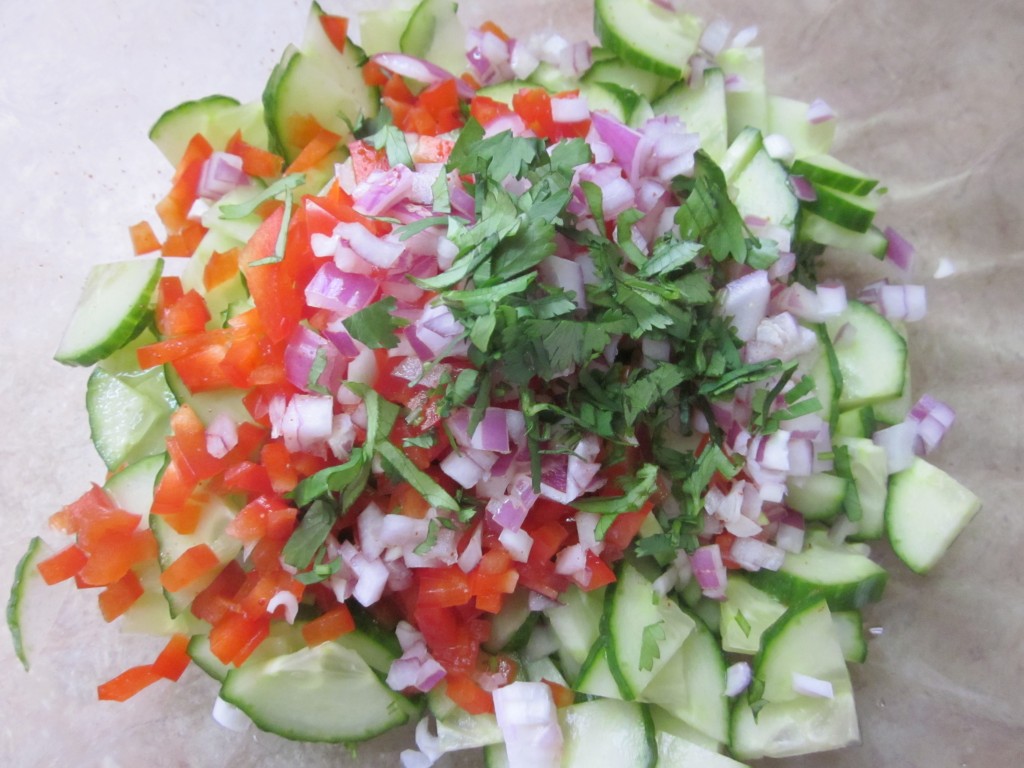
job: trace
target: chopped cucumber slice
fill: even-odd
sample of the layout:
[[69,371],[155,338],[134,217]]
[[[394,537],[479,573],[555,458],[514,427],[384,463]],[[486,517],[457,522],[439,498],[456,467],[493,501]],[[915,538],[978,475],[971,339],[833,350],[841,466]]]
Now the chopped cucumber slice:
[[857,541],[870,541],[879,539],[884,535],[885,525],[884,518],[888,484],[888,461],[885,449],[877,445],[867,438],[841,438],[836,441],[848,448],[850,459],[850,470],[859,501],[860,518],[854,522],[855,529],[850,538]]
[[[858,740],[859,734],[850,678],[827,604],[822,598],[816,598],[793,607],[762,637],[762,648],[754,663],[754,682],[746,695],[739,699],[733,713],[731,746],[735,755],[743,759],[793,756],[843,747]],[[828,683],[832,689],[832,698],[817,698],[799,692],[794,684],[794,676],[800,674]],[[758,706],[756,718],[751,705]]]
[[618,59],[606,59],[593,64],[581,78],[579,83],[610,83],[624,88],[640,95],[650,102],[666,91],[671,81]]
[[415,3],[404,0],[400,3],[393,3],[384,9],[363,10],[359,14],[360,45],[368,56],[383,52],[391,52],[400,50],[400,39],[407,26],[415,7]]
[[851,480],[831,474],[820,473],[804,477],[788,479],[786,501],[787,505],[804,516],[807,521],[816,521],[831,522],[842,510]]
[[598,637],[606,588],[585,592],[574,585],[560,596],[560,603],[545,610],[545,617],[559,641],[559,657],[564,671],[571,681],[575,679],[584,663],[587,659]]
[[892,476],[885,517],[888,535],[894,551],[907,566],[917,573],[925,573],[932,569],[955,539],[980,509],[981,503],[977,496],[945,472],[921,458],[915,458],[913,464],[907,469]]
[[[906,341],[889,321],[871,307],[858,301],[850,301],[844,313],[828,320],[826,324],[842,376],[842,389],[839,400],[840,410],[846,410],[899,397],[904,390],[907,352]],[[839,338],[839,333],[848,323],[851,331]]]
[[806,178],[811,182],[825,186],[835,190],[855,195],[866,195],[877,187],[878,181],[870,178],[858,170],[827,154],[818,154],[795,159],[791,167],[792,173]]
[[456,76],[465,71],[467,66],[467,60],[465,56],[465,33],[457,16],[457,4],[451,0],[422,0],[413,12],[406,28],[401,35],[400,46],[402,52],[428,60]]
[[352,742],[363,741],[404,723],[417,711],[417,707],[404,697],[388,688],[359,654],[332,641],[227,671],[219,696],[247,714],[259,728],[290,739],[315,742]]
[[854,195],[829,188],[819,183],[814,185],[817,199],[805,203],[806,209],[842,228],[864,234],[870,230],[877,210],[877,202],[873,198]]
[[614,756],[614,764],[623,768],[649,768],[656,764],[657,754],[653,725],[645,706],[636,703],[607,699],[597,699],[567,707],[559,712],[563,737],[562,768],[588,768],[608,764],[609,756]]
[[28,651],[23,634],[22,605],[33,584],[40,584],[42,580],[37,568],[38,563],[47,558],[52,552],[39,536],[31,538],[25,553],[19,560],[15,568],[14,577],[6,609],[6,618],[8,627],[11,633],[15,654],[25,669],[29,669]]
[[743,218],[754,217],[765,220],[792,233],[796,219],[799,203],[790,186],[786,170],[779,162],[771,158],[763,148],[756,152],[734,181],[735,192],[734,201]]
[[692,15],[666,10],[652,0],[596,0],[594,20],[595,31],[603,46],[616,54],[624,61],[659,76],[679,80],[689,73],[689,58],[696,52],[702,29],[701,21]]
[[755,654],[760,648],[761,635],[770,627],[786,612],[786,606],[770,594],[754,587],[744,578],[738,575],[730,575],[726,588],[726,599],[720,604],[722,649],[728,652]]
[[651,581],[628,563],[623,563],[607,608],[610,612],[607,618],[609,637],[608,662],[620,686],[623,697],[629,700],[635,699],[659,673],[682,646],[695,627],[695,620],[683,612],[675,602],[655,592]]
[[727,741],[729,716],[728,700],[725,695],[726,675],[726,663],[719,642],[702,621],[694,619],[694,627],[680,648],[640,694],[639,699],[659,706],[669,714],[719,742]]
[[[158,543],[160,568],[164,571],[187,550],[202,543],[208,545],[222,565],[235,558],[242,549],[242,542],[224,532],[236,513],[224,500],[212,495],[201,510],[196,530],[188,534],[179,533],[160,515],[151,514],[148,520]],[[218,569],[214,570],[176,592],[165,592],[173,617],[185,612],[196,595],[212,582]]]
[[240,130],[243,141],[260,148],[267,148],[268,136],[263,114],[263,104],[258,101],[242,104],[232,97],[213,95],[201,99],[182,103],[164,112],[150,130],[149,137],[173,167],[178,165],[189,143],[196,134],[202,135],[215,150],[223,150],[233,135]]
[[833,610],[858,609],[881,598],[889,575],[883,568],[864,555],[847,549],[833,549],[822,546],[811,546],[798,554],[788,553],[782,567],[777,571],[762,570],[747,575],[751,584],[789,605],[815,594],[825,597]]
[[836,636],[842,650],[843,655],[847,662],[862,663],[866,660],[868,648],[863,627],[863,621],[860,611],[852,611],[832,612],[832,619]]
[[669,733],[659,730],[656,737],[658,752],[658,765],[671,766],[691,766],[703,768],[746,768],[743,764],[727,756],[709,750],[704,747]]
[[163,259],[135,259],[95,265],[90,271],[80,299],[56,352],[55,359],[63,364],[87,366],[98,362],[124,345],[137,334],[149,311],[151,302],[162,271]]
[[800,237],[805,240],[859,254],[868,254],[880,259],[885,257],[888,247],[888,239],[875,226],[862,233],[847,229],[809,211],[805,210],[801,218]]
[[676,83],[651,105],[656,115],[677,115],[684,123],[688,131],[696,133],[700,136],[702,149],[717,163],[721,163],[727,148],[727,130],[725,77],[720,69],[715,68],[705,71],[702,85],[698,88],[691,88],[684,82]]
[[[89,419],[91,438],[98,454],[110,470],[132,463],[144,457],[164,453],[166,436],[170,433],[169,418],[172,408],[168,403],[169,392],[161,367],[133,373],[110,373],[98,366],[91,374],[86,386],[86,406]],[[160,394],[154,398],[146,390],[156,390]]]

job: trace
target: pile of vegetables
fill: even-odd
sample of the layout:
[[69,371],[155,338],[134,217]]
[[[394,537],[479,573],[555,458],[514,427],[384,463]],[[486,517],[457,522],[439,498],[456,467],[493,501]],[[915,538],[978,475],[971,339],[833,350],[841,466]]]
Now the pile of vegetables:
[[[99,685],[99,698],[123,701],[160,680],[177,680],[193,660],[222,684],[214,715],[229,728],[255,723],[288,738],[356,742],[416,718],[427,703],[438,733],[423,720],[404,765],[429,765],[446,750],[486,746],[489,765],[582,765],[595,727],[641,733],[640,764],[699,756],[703,765],[794,754],[843,746],[857,738],[845,661],[863,661],[862,607],[881,596],[887,574],[869,558],[869,543],[884,537],[914,570],[929,570],[978,508],[975,497],[925,460],[953,423],[949,406],[910,393],[903,325],[925,314],[924,288],[895,281],[910,270],[912,249],[896,232],[874,227],[878,182],[828,156],[836,119],[828,104],[768,97],[754,31],[702,23],[666,3],[630,0],[628,21],[611,2],[597,2],[598,48],[551,33],[517,41],[492,22],[464,33],[449,3],[425,0],[413,8],[364,15],[360,49],[348,36],[348,20],[313,9],[304,43],[287,51],[258,102],[214,96],[170,109],[150,133],[176,170],[157,211],[162,237],[145,221],[130,229],[138,259],[96,266],[57,357],[72,365],[95,365],[87,397],[94,442],[111,475],[49,519],[70,543],[52,553],[36,538],[20,566],[7,616],[24,661],[19,625],[26,585],[36,577],[96,589],[104,619],[170,638],[158,656]],[[828,245],[891,261],[894,280],[851,289],[817,277]],[[841,650],[837,666],[795,672],[779,693],[771,646],[826,626],[821,659]],[[772,722],[804,717],[796,742]],[[711,659],[702,671],[678,672],[682,659]],[[941,510],[925,526],[922,498]],[[645,23],[663,30],[645,43]]]

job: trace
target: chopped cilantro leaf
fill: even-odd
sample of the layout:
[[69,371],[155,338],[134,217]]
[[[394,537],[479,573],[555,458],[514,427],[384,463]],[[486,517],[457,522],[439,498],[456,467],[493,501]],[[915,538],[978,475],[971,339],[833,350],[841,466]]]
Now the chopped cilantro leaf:
[[352,337],[372,349],[384,348],[391,349],[398,345],[399,340],[395,332],[407,325],[408,321],[393,314],[397,304],[395,298],[390,296],[366,306],[341,322]]

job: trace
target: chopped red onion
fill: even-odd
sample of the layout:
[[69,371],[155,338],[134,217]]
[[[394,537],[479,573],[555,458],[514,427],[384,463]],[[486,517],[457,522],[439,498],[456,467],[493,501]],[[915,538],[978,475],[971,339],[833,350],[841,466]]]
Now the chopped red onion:
[[810,124],[819,124],[834,119],[837,115],[828,104],[823,100],[819,98],[812,101],[807,110],[807,119]]
[[325,262],[320,268],[308,284],[305,290],[306,304],[311,307],[327,309],[340,313],[349,314],[365,307],[375,299],[379,286],[378,282],[365,275],[341,272],[333,262]]
[[482,558],[482,538],[483,524],[477,525],[466,545],[457,562],[458,566],[463,572],[468,573],[474,569],[479,563]]
[[786,136],[777,133],[773,133],[764,137],[763,144],[765,150],[771,158],[788,165],[792,162],[795,156],[795,149],[790,141]]
[[805,536],[805,531],[802,525],[798,526],[792,525],[787,522],[783,522],[778,525],[775,536],[775,542],[777,547],[787,552],[797,554],[803,551]]
[[759,325],[765,318],[770,297],[771,287],[767,274],[764,270],[756,270],[727,284],[721,291],[719,302],[721,314],[731,319],[737,335],[742,341],[748,341],[753,337]]
[[517,681],[493,691],[493,697],[496,719],[503,738],[510,768],[559,768],[562,762],[563,739],[551,688],[543,682],[525,682]]
[[744,660],[733,664],[726,669],[726,684],[724,694],[729,697],[734,697],[746,690],[752,681],[752,670],[750,664]]
[[586,296],[582,268],[578,262],[556,256],[550,256],[539,265],[538,272],[542,282],[560,288],[573,295],[574,303],[581,309],[587,309]]
[[361,258],[372,265],[386,269],[394,265],[404,250],[404,244],[391,240],[386,236],[382,238],[376,236],[360,223],[356,222],[352,223],[343,222],[337,225],[335,232],[339,234],[342,240],[347,242],[353,251]]
[[521,529],[513,530],[505,527],[499,535],[499,541],[515,562],[527,562],[533,542],[533,538],[525,531]]
[[886,258],[901,270],[908,272],[911,268],[915,251],[914,247],[899,233],[891,227],[886,227],[884,234],[888,242]]
[[331,435],[333,426],[333,398],[329,396],[319,396],[298,394],[291,397],[285,405],[282,397],[281,403],[284,407],[271,408],[272,435],[283,437],[287,449],[291,452],[305,451],[319,455],[323,455],[326,442]]
[[727,573],[722,558],[720,549],[717,543],[700,547],[694,551],[690,557],[690,562],[693,569],[693,573],[705,596],[715,599],[722,599],[725,595]]
[[435,64],[424,59],[404,54],[392,52],[374,54],[369,58],[377,64],[395,74],[426,84],[432,84],[454,79],[461,98],[471,99],[476,93],[467,82]]
[[955,420],[955,411],[948,405],[925,393],[915,404],[908,415],[907,420],[916,424],[915,452],[919,455],[927,455],[937,448]]
[[280,590],[271,597],[267,604],[266,609],[267,614],[273,614],[276,609],[280,607],[284,607],[284,615],[285,621],[289,624],[293,624],[298,612],[298,601],[296,597],[292,592],[285,590]]
[[934,279],[943,279],[956,273],[957,269],[952,261],[945,257],[941,257],[939,261],[933,276]]
[[817,200],[817,193],[812,183],[803,176],[795,175],[790,175],[789,178],[790,185],[798,200],[809,202],[813,202]]
[[[307,327],[299,325],[292,334],[284,353],[285,374],[290,383],[301,391],[308,392],[317,387],[325,388],[329,392],[333,392],[337,387],[344,372],[344,366],[334,345]],[[313,367],[319,355],[325,365],[314,381],[310,381],[313,371]]]
[[783,564],[785,557],[785,552],[780,548],[752,538],[738,538],[733,544],[730,550],[730,557],[748,571],[758,571],[762,569],[777,571]]
[[917,425],[908,419],[900,423],[875,432],[872,439],[875,444],[885,449],[888,473],[893,474],[907,468],[913,463],[915,442],[917,438]]
[[791,360],[815,348],[818,342],[815,332],[797,323],[793,315],[787,312],[783,312],[760,321],[753,338],[748,342],[743,349],[745,362],[751,363],[765,361],[777,357],[784,362]]
[[734,37],[731,45],[736,48],[741,48],[745,47],[755,40],[759,33],[759,28],[755,25],[751,25],[738,31]]
[[454,451],[446,456],[440,464],[440,469],[464,488],[468,489],[473,487],[484,477],[485,471],[465,453]]
[[700,48],[712,57],[716,56],[726,45],[731,28],[731,24],[720,18],[716,18],[709,23],[705,28],[699,40],[699,44]]
[[623,168],[630,168],[633,162],[633,158],[642,135],[604,112],[595,112],[592,116],[592,126],[601,140],[609,147],[616,162]]
[[801,695],[817,698],[823,698],[830,699],[834,698],[833,687],[830,682],[802,674],[797,672],[792,672],[792,687],[794,692]]
[[884,283],[877,283],[867,287],[862,293],[862,300],[875,305],[881,314],[889,319],[906,321],[911,322],[923,319],[927,311],[927,300],[925,287],[920,285],[895,285]]
[[552,120],[557,123],[575,123],[584,121],[590,118],[590,112],[585,96],[569,96],[559,97],[551,98],[551,108]]
[[750,84],[745,78],[738,74],[734,73],[730,73],[725,80],[725,90],[729,93],[746,92],[750,90]]
[[520,40],[515,39],[511,41],[510,48],[509,64],[516,78],[520,80],[524,80],[536,69],[539,64],[539,60],[529,48],[529,46],[525,44]]
[[814,470],[815,448],[812,440],[804,438],[794,438],[789,441],[788,449],[789,453],[788,461],[789,465],[788,472],[790,476],[801,477],[809,476]]
[[238,444],[238,434],[236,422],[225,413],[219,413],[206,428],[205,433],[206,451],[215,458],[222,458]]
[[587,550],[580,544],[575,544],[564,548],[557,554],[555,565],[555,572],[561,575],[572,575],[578,573],[586,568],[586,558]]
[[353,596],[363,607],[368,607],[379,601],[382,596],[389,577],[389,572],[386,566],[379,560],[369,560],[360,556],[351,563],[357,579],[353,592]]
[[252,721],[249,718],[242,710],[227,702],[218,696],[215,700],[212,712],[212,717],[221,726],[229,730],[237,732],[243,732],[248,729]]
[[488,407],[485,411],[483,417],[470,438],[470,446],[475,449],[500,453],[506,453],[510,452],[507,409]]
[[239,186],[247,184],[249,177],[243,170],[243,163],[242,158],[233,154],[217,151],[204,161],[196,189],[196,193],[201,199],[216,200]]

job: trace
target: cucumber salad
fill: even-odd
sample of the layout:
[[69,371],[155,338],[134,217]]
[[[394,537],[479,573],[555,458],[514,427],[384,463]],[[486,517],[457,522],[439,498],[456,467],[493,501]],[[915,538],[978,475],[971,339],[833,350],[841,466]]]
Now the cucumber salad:
[[[229,729],[259,728],[292,740],[357,744],[401,725],[410,729],[403,767],[426,768],[454,750],[475,750],[487,766],[588,768],[607,765],[722,767],[854,746],[860,737],[849,667],[867,660],[871,603],[882,598],[888,575],[872,555],[886,546],[913,572],[929,572],[980,508],[980,499],[928,459],[953,422],[953,409],[910,385],[906,326],[926,316],[925,288],[910,283],[913,249],[896,231],[875,225],[881,183],[830,154],[837,120],[829,104],[768,94],[756,29],[697,19],[676,0],[594,0],[595,45],[550,32],[512,39],[496,20],[465,30],[452,0],[423,0],[346,19],[313,5],[302,45],[288,46],[257,101],[211,95],[167,110],[149,134],[175,170],[152,221],[130,227],[136,257],[94,266],[55,358],[92,369],[85,392],[92,440],[109,476],[49,518],[65,545],[52,549],[36,537],[18,566],[6,617],[26,669],[33,649],[21,630],[38,582],[95,588],[102,616],[127,631],[161,635],[152,656],[98,684],[99,699],[122,702],[195,666],[210,676],[212,717]],[[825,277],[834,258],[884,261],[889,278],[859,286]]]

